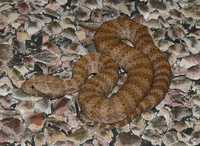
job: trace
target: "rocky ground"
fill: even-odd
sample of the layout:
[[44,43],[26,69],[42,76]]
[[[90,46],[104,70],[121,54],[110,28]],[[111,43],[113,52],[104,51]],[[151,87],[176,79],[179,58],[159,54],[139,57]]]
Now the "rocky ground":
[[[22,1],[16,0],[1,0],[0,3],[0,105],[0,146],[7,146],[48,146],[200,146],[200,8],[200,0],[92,0],[26,0]],[[148,26],[157,46],[167,55],[173,71],[173,76],[169,91],[164,100],[156,107],[150,111],[144,113],[128,125],[121,128],[115,128],[111,130],[103,129],[88,124],[79,117],[79,109],[74,99],[74,95],[67,95],[63,98],[50,100],[42,97],[36,97],[27,95],[20,90],[22,83],[27,79],[36,74],[50,74],[70,79],[72,75],[72,65],[79,57],[95,50],[95,46],[92,40],[95,29],[104,22],[124,14],[133,18],[137,17],[145,20],[144,24]]]

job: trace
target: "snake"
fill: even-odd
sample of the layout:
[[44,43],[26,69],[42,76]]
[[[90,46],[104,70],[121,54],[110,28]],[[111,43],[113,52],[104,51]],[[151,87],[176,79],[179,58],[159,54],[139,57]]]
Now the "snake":
[[[147,26],[131,19],[127,16],[120,16],[116,18],[105,22],[95,31],[94,40],[97,51],[81,57],[75,64],[73,68],[73,75],[71,80],[62,79],[58,77],[50,75],[37,75],[25,81],[22,85],[22,90],[27,93],[33,95],[60,97],[74,90],[78,90],[78,94],[77,101],[83,115],[87,118],[97,123],[114,127],[121,127],[131,122],[135,118],[143,113],[159,104],[164,98],[169,88],[172,73],[170,65],[165,54],[156,46]],[[123,85],[120,88],[117,93],[111,94],[119,79],[119,70],[120,68],[127,72],[127,78]]]

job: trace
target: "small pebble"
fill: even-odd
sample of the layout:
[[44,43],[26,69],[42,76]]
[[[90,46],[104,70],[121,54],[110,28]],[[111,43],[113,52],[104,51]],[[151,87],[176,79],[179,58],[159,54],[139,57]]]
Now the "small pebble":
[[173,108],[172,109],[173,119],[174,119],[178,121],[184,120],[182,119],[188,117],[192,116],[192,110],[188,108],[184,107],[175,107]]

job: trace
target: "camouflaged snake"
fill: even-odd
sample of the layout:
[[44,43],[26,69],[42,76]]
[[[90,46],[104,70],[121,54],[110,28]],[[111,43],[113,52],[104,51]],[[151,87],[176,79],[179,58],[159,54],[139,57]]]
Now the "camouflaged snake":
[[[121,16],[117,18],[103,23],[97,30],[95,34],[94,39],[97,50],[98,53],[91,53],[78,60],[74,66],[73,71],[73,78],[69,80],[60,79],[49,75],[42,75],[34,77],[24,82],[22,88],[25,92],[33,95],[61,96],[65,95],[71,90],[77,88],[79,92],[78,101],[82,114],[91,120],[101,124],[118,127],[118,126],[122,126],[128,123],[135,117],[139,115],[143,112],[157,105],[164,97],[169,87],[171,75],[171,68],[165,56],[154,43],[147,26],[143,25],[132,20],[125,16]],[[120,67],[127,71],[127,79],[117,93],[108,98],[108,96],[117,82],[119,77],[118,72],[119,67]],[[90,78],[88,78],[91,72],[96,72],[97,74]],[[132,44],[131,46],[124,42],[124,40],[129,40]],[[95,70],[94,64],[99,67]]]

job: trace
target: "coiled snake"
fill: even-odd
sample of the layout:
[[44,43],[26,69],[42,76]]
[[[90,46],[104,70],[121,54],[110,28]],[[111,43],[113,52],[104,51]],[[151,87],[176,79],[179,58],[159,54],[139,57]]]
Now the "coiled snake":
[[[48,75],[36,76],[24,82],[22,88],[25,92],[34,95],[54,96],[55,97],[64,95],[72,89],[78,89],[79,93],[78,100],[82,113],[88,118],[96,122],[107,125],[116,126],[122,126],[130,122],[135,117],[145,111],[157,105],[164,97],[169,87],[171,75],[171,68],[165,56],[154,43],[153,39],[148,31],[148,27],[132,20],[125,16],[121,16],[117,18],[106,22],[101,25],[96,32],[94,38],[97,50],[98,53],[91,53],[83,57],[74,65],[73,72],[73,78],[70,80],[58,79],[60,78]],[[108,96],[119,79],[118,72],[118,67],[120,67],[127,71],[127,79],[123,85],[116,94],[108,98]],[[97,72],[97,74],[90,78],[88,77],[92,71],[91,70],[93,64],[90,62],[95,62],[98,67]],[[124,40],[127,40],[131,42],[132,46],[125,43]]]

